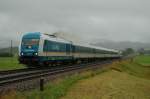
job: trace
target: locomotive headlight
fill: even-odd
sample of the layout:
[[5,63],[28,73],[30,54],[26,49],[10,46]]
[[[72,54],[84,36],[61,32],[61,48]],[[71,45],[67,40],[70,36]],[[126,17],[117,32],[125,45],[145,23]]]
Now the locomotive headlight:
[[36,55],[38,55],[38,53],[33,53]]
[[21,55],[24,55],[24,53],[21,53]]

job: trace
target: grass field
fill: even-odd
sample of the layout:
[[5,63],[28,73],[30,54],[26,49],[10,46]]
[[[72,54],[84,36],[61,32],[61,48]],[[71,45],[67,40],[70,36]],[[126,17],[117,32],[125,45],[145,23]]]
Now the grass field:
[[23,65],[18,63],[17,57],[0,57],[0,71],[3,70],[7,70],[18,69],[25,68],[25,66],[23,66]]
[[3,99],[150,99],[150,75],[150,56],[136,56],[133,61],[131,60],[126,60],[119,62],[115,62],[106,68],[94,71],[90,71],[84,72],[80,74],[76,74],[65,78],[59,79],[46,85],[44,91],[40,93],[39,89],[36,89],[29,92],[17,92],[13,91],[6,95],[2,96]]
[[150,66],[150,56],[146,55],[148,56],[144,55],[146,56],[143,55],[142,56],[138,56],[135,58],[135,62],[136,62],[142,65],[146,66]]

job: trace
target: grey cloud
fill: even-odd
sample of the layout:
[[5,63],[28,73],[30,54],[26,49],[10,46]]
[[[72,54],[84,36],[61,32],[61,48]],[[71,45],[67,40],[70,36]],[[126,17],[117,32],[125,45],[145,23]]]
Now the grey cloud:
[[150,1],[146,0],[4,0],[0,2],[0,39],[7,38],[18,39],[21,35],[16,33],[19,32],[38,31],[51,33],[61,31],[69,33],[73,33],[81,37],[86,40],[98,38],[102,38],[107,39],[119,41],[125,40],[134,41],[144,41],[149,42],[148,37],[150,37],[149,33],[150,19],[149,7]]

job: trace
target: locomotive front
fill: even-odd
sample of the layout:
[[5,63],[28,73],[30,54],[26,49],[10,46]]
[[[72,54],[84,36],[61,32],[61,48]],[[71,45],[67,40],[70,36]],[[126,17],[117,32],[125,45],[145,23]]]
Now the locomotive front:
[[33,64],[38,63],[39,59],[38,57],[38,53],[40,38],[40,33],[36,32],[37,33],[28,33],[23,36],[21,42],[19,49],[19,62],[23,64]]

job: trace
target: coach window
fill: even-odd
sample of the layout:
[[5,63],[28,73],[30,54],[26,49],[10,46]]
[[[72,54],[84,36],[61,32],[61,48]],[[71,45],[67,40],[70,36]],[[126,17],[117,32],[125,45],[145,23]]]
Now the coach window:
[[65,52],[66,50],[66,44],[62,43],[59,43],[59,51],[61,52]]
[[52,42],[51,45],[51,50],[54,51],[59,51],[59,44],[55,42]]

